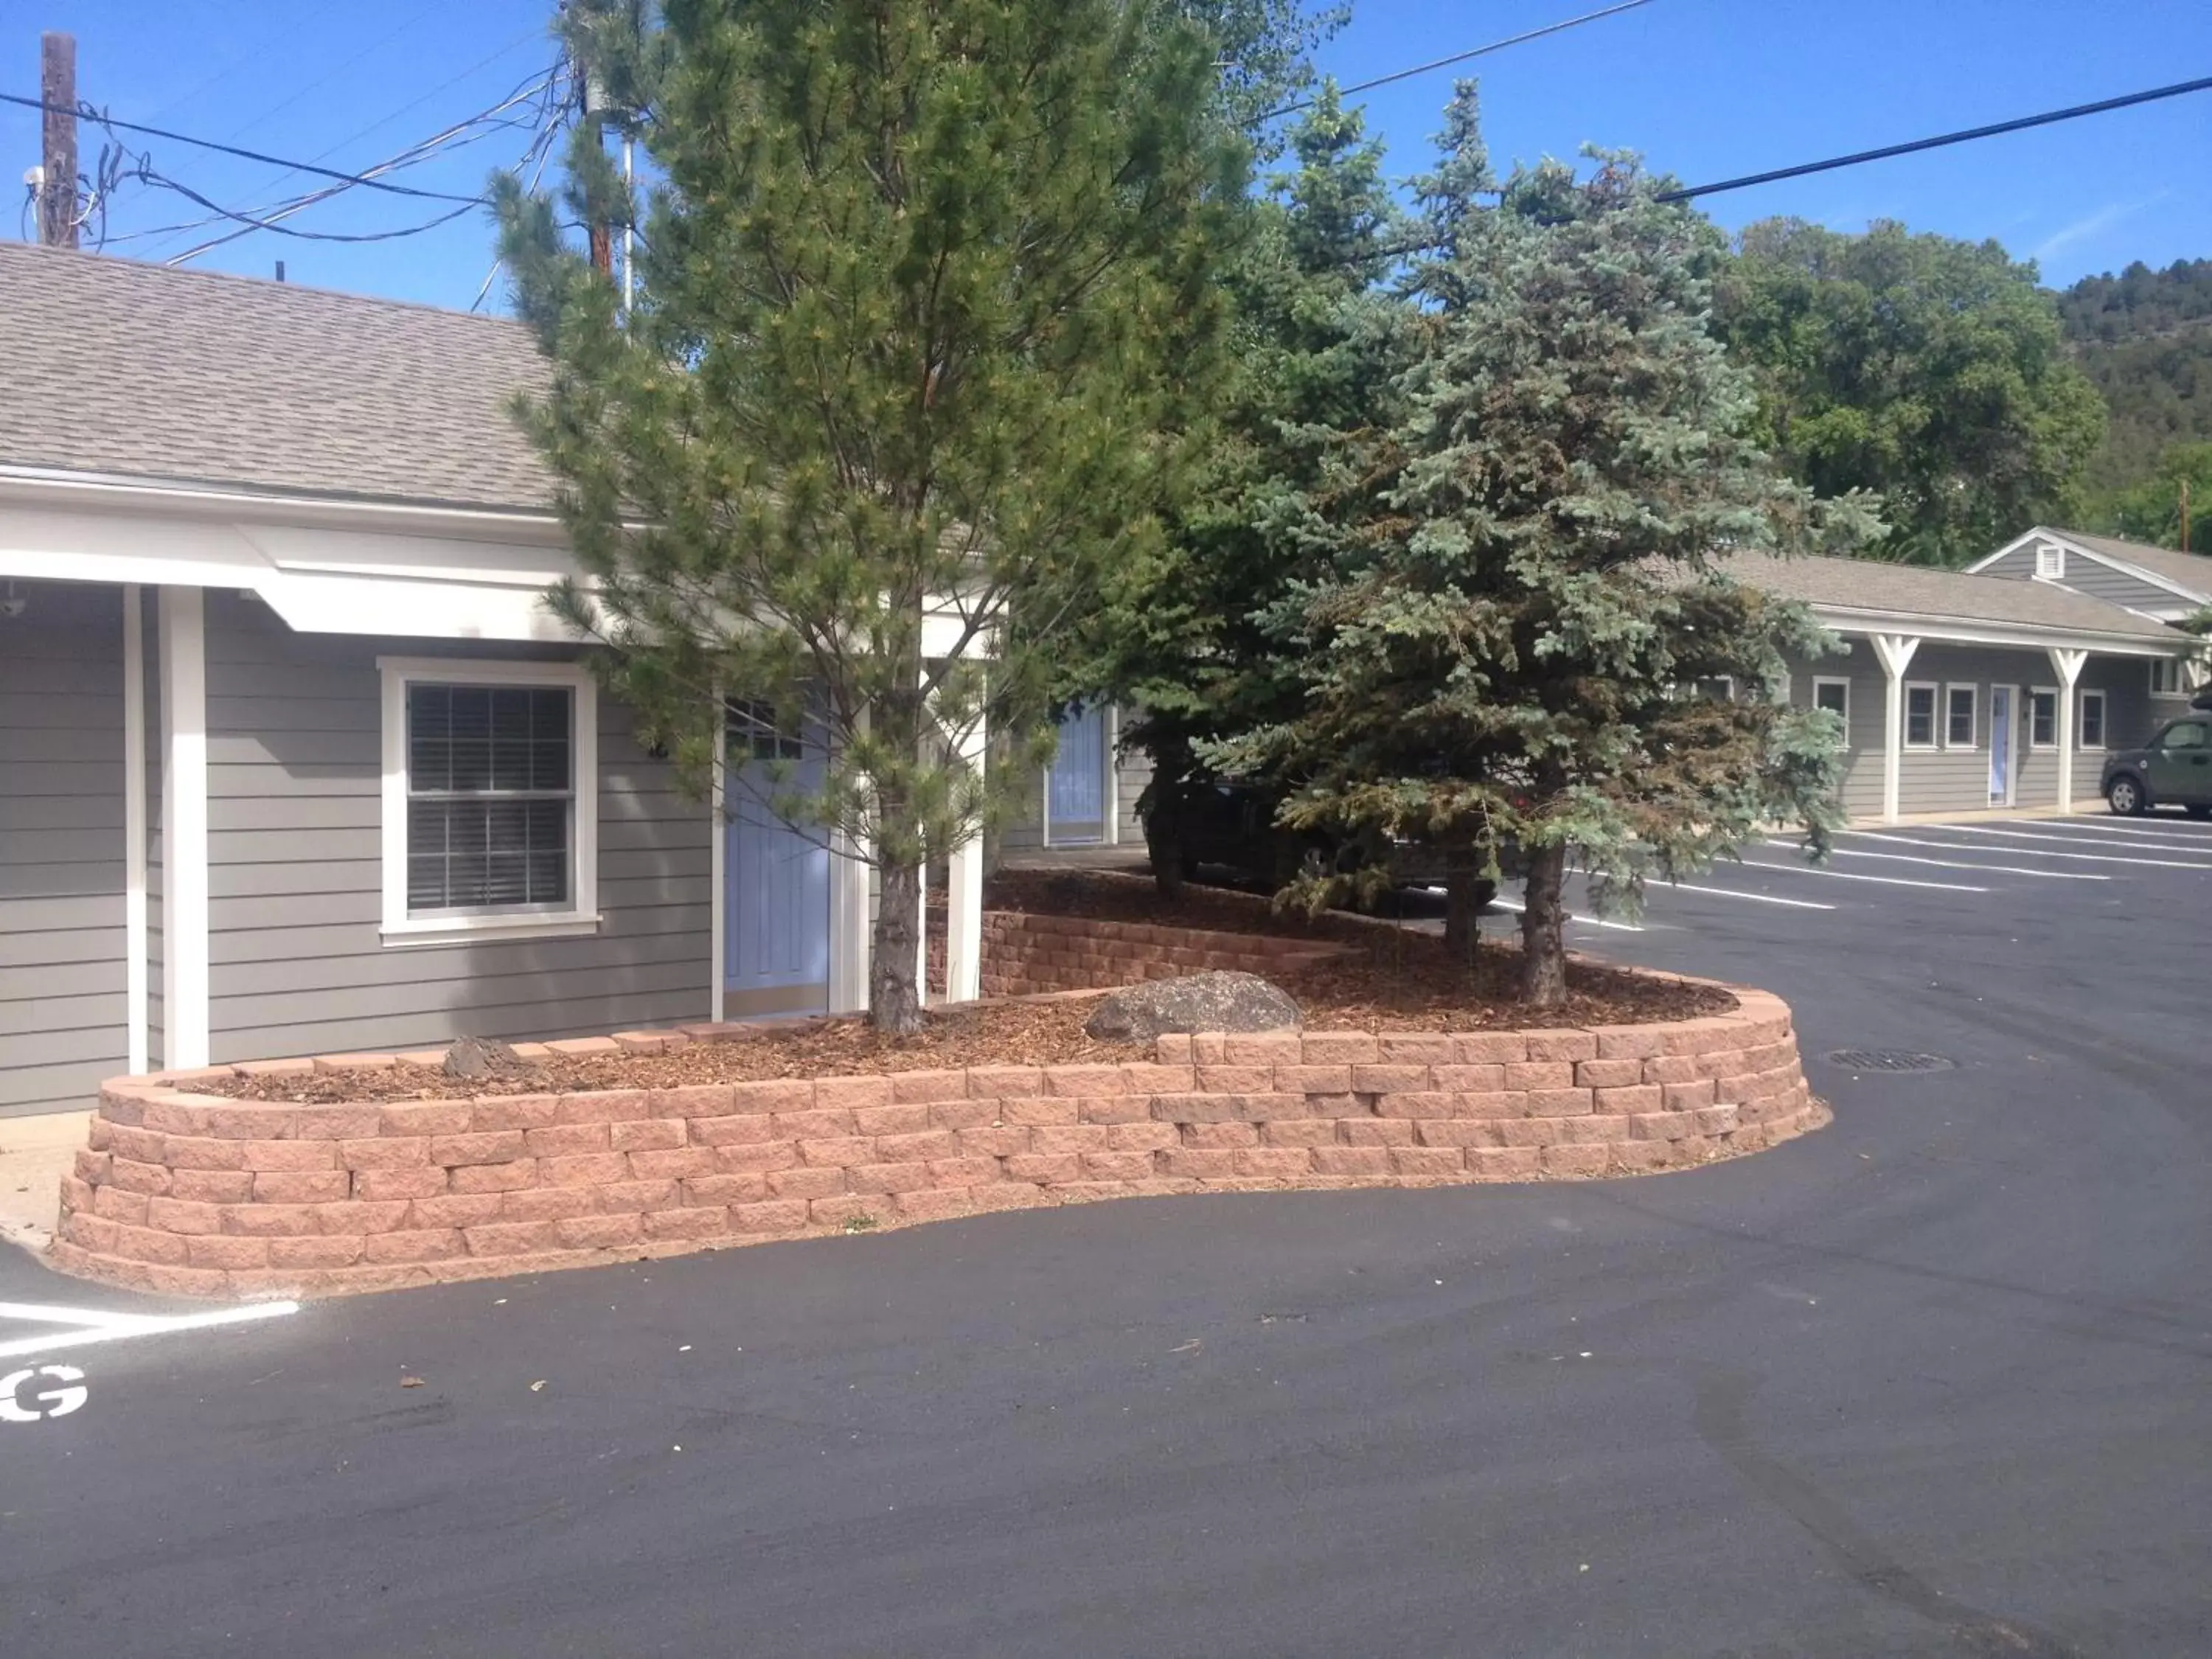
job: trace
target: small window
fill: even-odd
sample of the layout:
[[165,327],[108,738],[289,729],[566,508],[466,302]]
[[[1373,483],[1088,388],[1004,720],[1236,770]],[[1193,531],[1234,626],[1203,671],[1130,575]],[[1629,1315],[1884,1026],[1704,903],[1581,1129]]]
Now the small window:
[[2065,550],[2061,546],[2046,543],[2038,543],[2035,547],[2035,574],[2039,579],[2056,580],[2063,579],[2065,574]]
[[2166,750],[2196,750],[2212,746],[2212,739],[2208,739],[2208,727],[2203,721],[2186,720],[2173,723],[2161,733],[2158,746]]
[[1957,749],[1972,749],[1976,746],[1978,725],[1978,688],[1971,685],[1949,685],[1945,688],[1945,747]]
[[732,698],[726,704],[726,755],[731,763],[754,760],[798,760],[804,757],[804,740],[793,722],[779,720],[777,712],[769,702]]
[[2183,665],[2178,658],[2154,659],[2148,665],[2149,690],[2150,696],[2162,697],[2179,697],[2185,695]]
[[2028,703],[2030,720],[2030,742],[2033,748],[2045,749],[2056,746],[2058,694],[2055,689],[2038,688],[2030,690]]
[[596,925],[596,761],[594,688],[582,669],[569,665],[385,659],[383,931],[386,936],[446,934],[477,939],[491,933],[519,937],[551,928],[587,932]]
[[1908,683],[1905,689],[1905,746],[1909,749],[1931,749],[1936,746],[1937,688],[1934,684]]
[[1816,677],[1814,681],[1814,707],[1836,714],[1843,725],[1845,747],[1849,744],[1850,725],[1850,682],[1847,678]]
[[1732,703],[1737,701],[1735,680],[1733,676],[1717,676],[1700,678],[1695,682],[1696,691],[1701,696],[1715,702]]
[[2081,692],[2079,726],[2080,744],[2084,749],[2098,750],[2106,747],[2106,693],[2099,690],[2087,690]]

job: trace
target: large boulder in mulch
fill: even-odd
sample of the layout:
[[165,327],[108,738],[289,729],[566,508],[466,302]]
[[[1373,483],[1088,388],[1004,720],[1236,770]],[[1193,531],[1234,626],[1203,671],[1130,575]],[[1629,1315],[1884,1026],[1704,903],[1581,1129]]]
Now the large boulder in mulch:
[[1151,981],[1115,990],[1103,998],[1085,1027],[1089,1036],[1103,1041],[1146,1042],[1168,1033],[1270,1031],[1299,1027],[1303,1015],[1297,1003],[1279,987],[1257,975],[1246,972],[1210,971],[1182,977]]

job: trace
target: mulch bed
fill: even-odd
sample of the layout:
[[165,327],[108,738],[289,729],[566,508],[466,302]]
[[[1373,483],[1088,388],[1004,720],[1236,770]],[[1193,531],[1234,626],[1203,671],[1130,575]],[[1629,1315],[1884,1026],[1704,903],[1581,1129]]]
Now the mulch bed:
[[[1655,1023],[1727,1012],[1736,1005],[1726,992],[1584,963],[1569,965],[1567,1005],[1537,1014],[1516,1000],[1518,951],[1486,941],[1472,970],[1452,967],[1438,938],[1372,919],[1334,913],[1316,920],[1278,913],[1264,897],[1215,889],[1191,888],[1172,906],[1159,897],[1150,878],[1103,872],[1005,871],[987,884],[986,908],[1327,941],[1352,947],[1344,957],[1282,974],[1279,981],[1304,1007],[1309,1030],[1471,1030]],[[658,1054],[555,1058],[514,1074],[459,1081],[431,1066],[252,1076],[194,1082],[193,1091],[236,1098],[297,1103],[329,1103],[676,1086],[808,1076],[864,1075],[969,1066],[1064,1064],[1138,1058],[1140,1046],[1095,1041],[1083,1030],[1097,996],[1080,994],[929,1010],[926,1029],[909,1038],[887,1038],[855,1016],[763,1024],[744,1037]]]

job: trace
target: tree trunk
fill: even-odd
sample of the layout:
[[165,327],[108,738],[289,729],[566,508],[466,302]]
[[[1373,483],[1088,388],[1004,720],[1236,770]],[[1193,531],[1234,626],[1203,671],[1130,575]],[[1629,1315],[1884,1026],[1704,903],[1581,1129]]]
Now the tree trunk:
[[1444,924],[1445,951],[1450,960],[1458,966],[1471,966],[1476,959],[1480,945],[1478,896],[1482,878],[1478,868],[1468,866],[1449,868],[1445,875],[1446,904]]
[[909,1035],[921,1029],[922,1018],[917,970],[920,939],[921,871],[917,864],[884,864],[879,867],[879,903],[872,929],[869,1008],[871,1024],[878,1030],[895,1035]]
[[1563,929],[1565,918],[1562,899],[1567,853],[1563,845],[1547,845],[1528,849],[1527,854],[1522,921],[1522,999],[1536,1007],[1558,1006],[1566,1000],[1565,959]]

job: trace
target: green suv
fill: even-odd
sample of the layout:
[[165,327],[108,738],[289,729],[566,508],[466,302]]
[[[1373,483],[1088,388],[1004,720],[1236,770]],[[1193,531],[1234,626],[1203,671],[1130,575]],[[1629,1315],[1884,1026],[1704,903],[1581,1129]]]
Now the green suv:
[[2100,788],[2113,812],[2124,815],[2141,814],[2153,805],[2179,805],[2193,817],[2212,817],[2212,712],[2171,720],[2146,746],[2114,752],[2105,760]]

